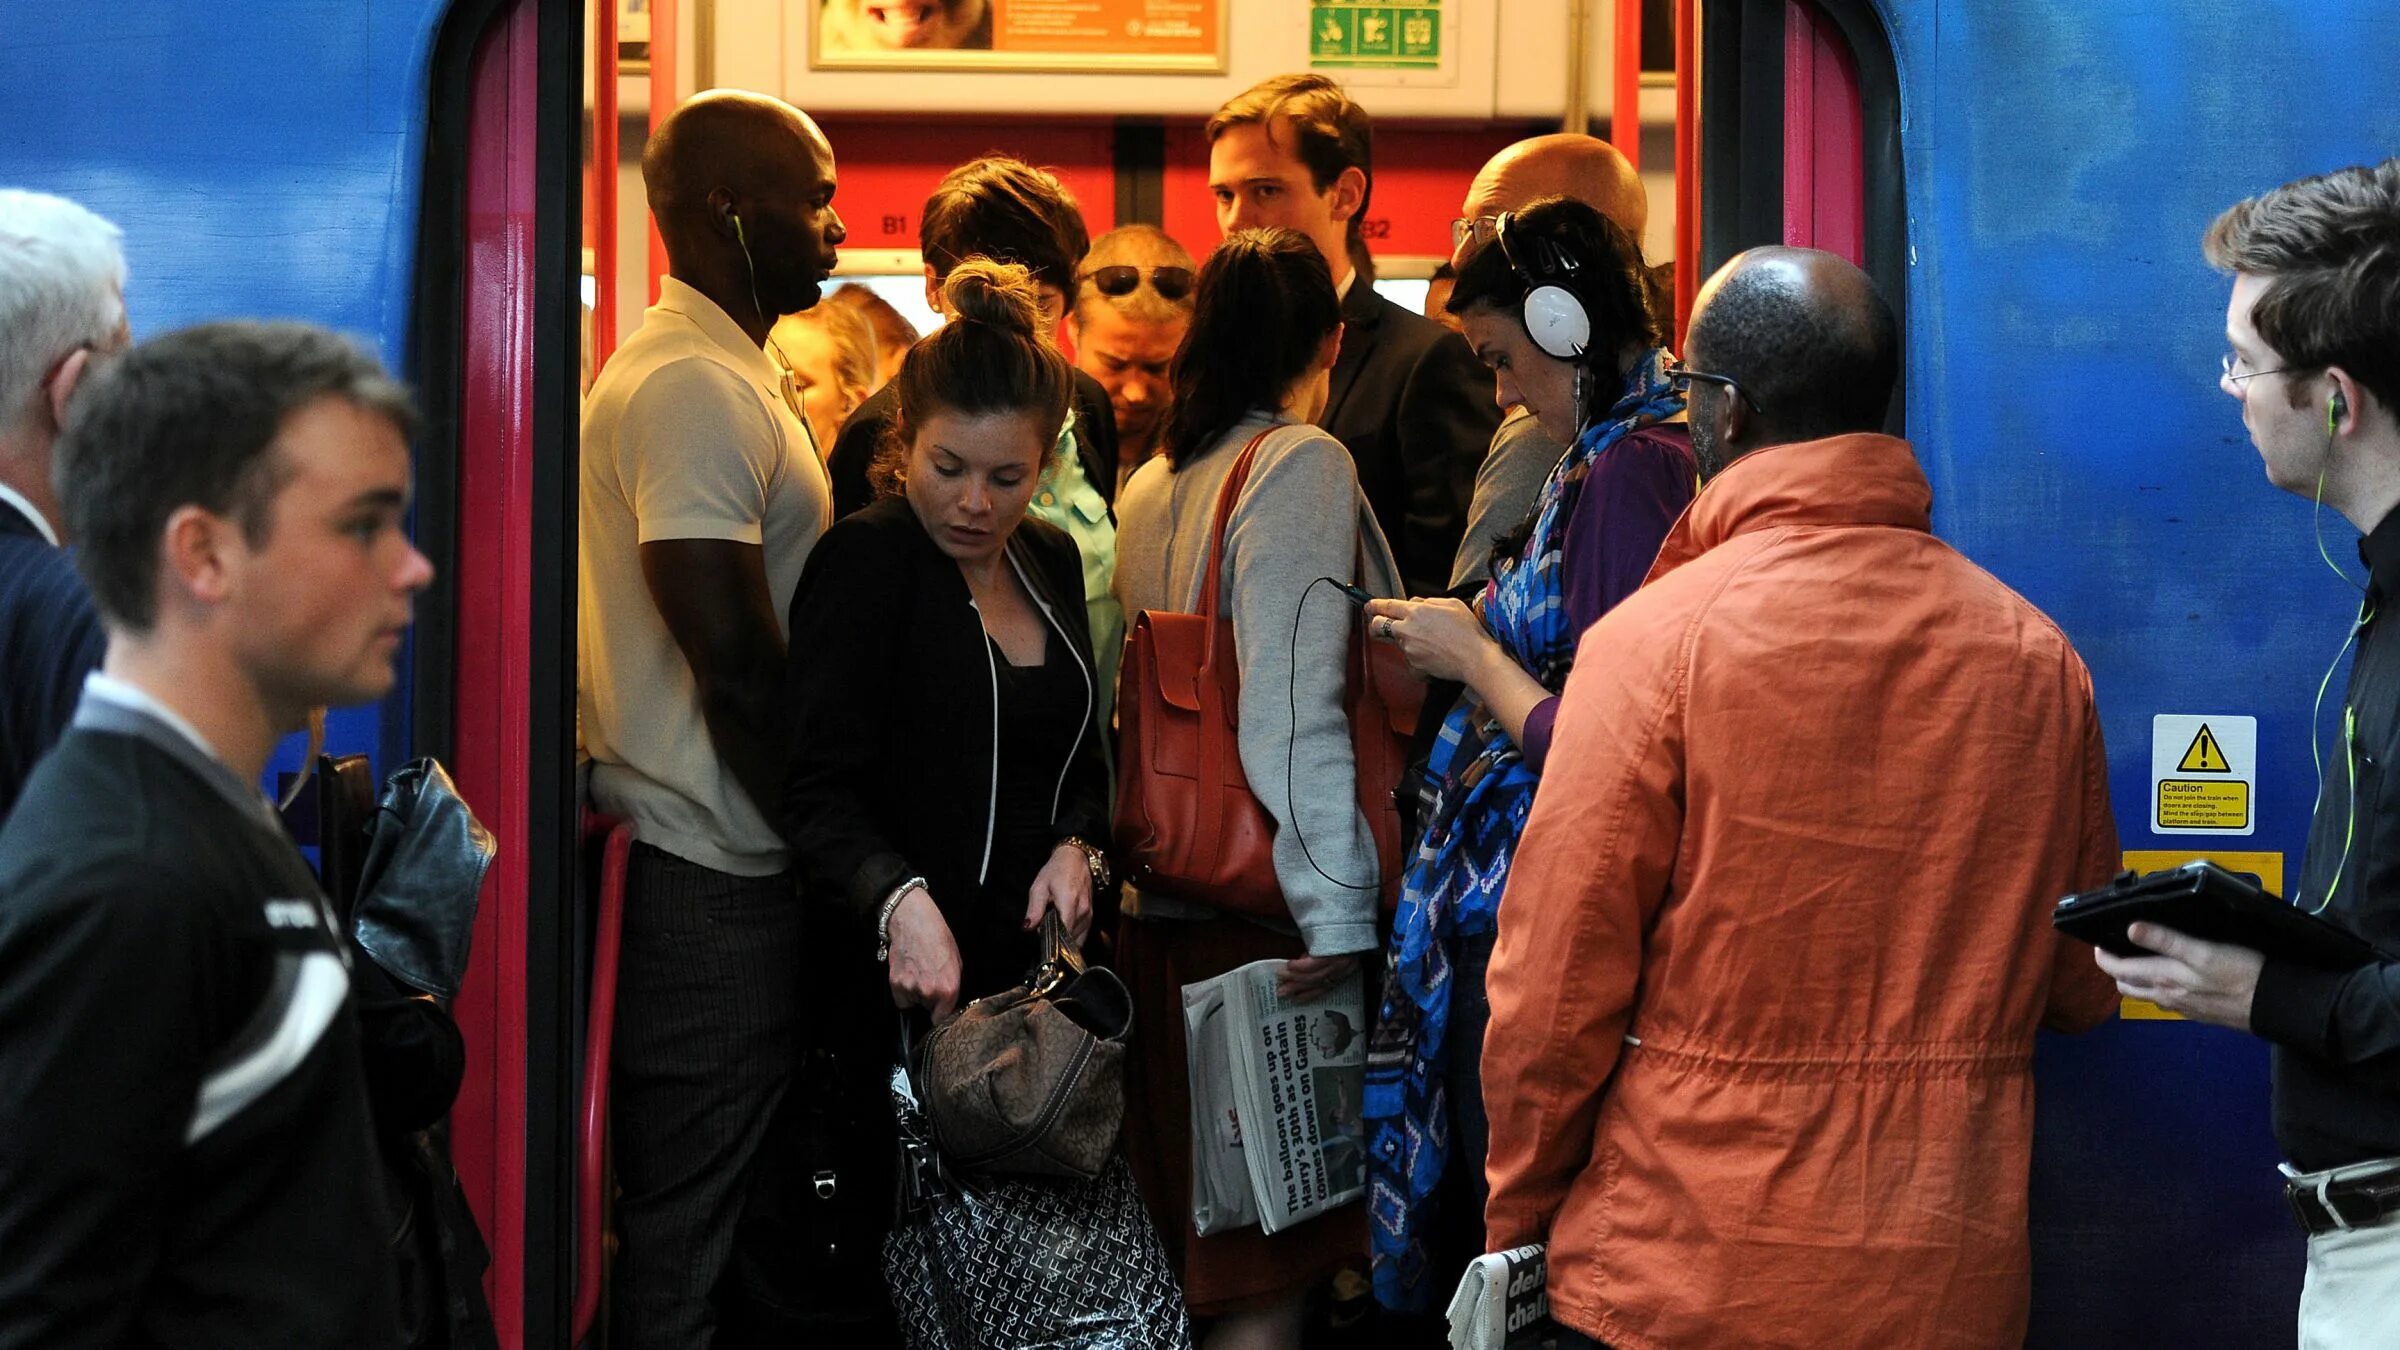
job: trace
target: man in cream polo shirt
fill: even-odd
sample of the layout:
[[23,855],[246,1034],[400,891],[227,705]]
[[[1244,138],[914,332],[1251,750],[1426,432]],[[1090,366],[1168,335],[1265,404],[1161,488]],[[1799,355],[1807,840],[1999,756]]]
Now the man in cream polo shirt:
[[830,491],[819,459],[787,398],[784,370],[764,349],[775,319],[815,304],[845,232],[831,204],[836,174],[830,145],[807,116],[771,97],[717,90],[682,104],[652,138],[643,157],[644,185],[671,264],[657,303],[595,382],[584,410],[580,499],[578,712],[595,808],[632,819],[638,838],[627,883],[613,1080],[614,1140],[622,1199],[614,1331],[619,1343],[651,1350],[702,1350],[714,1335],[709,1296],[729,1256],[740,1183],[793,1068],[801,918],[775,816],[789,735],[782,717],[785,612],[808,551],[830,521]]

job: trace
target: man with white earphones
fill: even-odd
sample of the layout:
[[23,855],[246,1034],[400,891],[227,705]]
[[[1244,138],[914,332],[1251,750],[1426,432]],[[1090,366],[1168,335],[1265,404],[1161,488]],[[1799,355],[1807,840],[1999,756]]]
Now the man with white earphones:
[[795,1064],[801,931],[787,852],[775,825],[789,733],[784,723],[785,614],[807,555],[830,521],[831,486],[802,422],[790,373],[766,350],[777,318],[815,305],[846,233],[832,203],[837,178],[830,144],[808,116],[772,97],[715,90],[677,107],[644,149],[643,179],[670,264],[657,303],[597,377],[584,407],[580,485],[578,719],[595,808],[633,821],[637,837],[627,882],[613,1084],[614,1153],[622,1191],[614,1332],[620,1344],[698,1350],[712,1340],[710,1295],[732,1247],[733,1197]]

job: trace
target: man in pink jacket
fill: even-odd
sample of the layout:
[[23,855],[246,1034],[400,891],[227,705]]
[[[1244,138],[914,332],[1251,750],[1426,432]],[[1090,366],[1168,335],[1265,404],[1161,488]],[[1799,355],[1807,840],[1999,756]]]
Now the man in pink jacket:
[[1488,1247],[1547,1241],[1552,1311],[1564,1326],[1620,1350],[1724,1346],[2011,1346],[2023,1343],[2029,1290],[2027,1200],[2036,1026],[2084,1029],[2110,1014],[2114,990],[2047,922],[2059,895],[2109,879],[2120,862],[2089,675],[2063,634],[2030,603],[1930,535],[1930,488],[1907,443],[1879,433],[1899,362],[1893,315],[1859,269],[1825,252],[1771,247],[1737,256],[1703,288],[1687,339],[1690,428],[1706,486],[1667,539],[1647,584],[1587,632],[1565,692],[1547,771],[1502,904],[1483,1071],[1490,1122]]

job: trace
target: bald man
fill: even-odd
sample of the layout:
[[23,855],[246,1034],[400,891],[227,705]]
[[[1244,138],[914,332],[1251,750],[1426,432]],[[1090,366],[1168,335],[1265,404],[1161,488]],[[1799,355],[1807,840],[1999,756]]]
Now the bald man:
[[766,343],[776,318],[815,304],[845,231],[833,206],[835,162],[827,139],[807,116],[774,98],[719,90],[676,108],[645,148],[643,181],[670,262],[657,303],[597,377],[584,408],[580,494],[578,712],[595,808],[633,821],[637,839],[628,873],[613,1076],[613,1141],[622,1196],[613,1327],[619,1343],[651,1350],[704,1350],[715,1333],[709,1295],[728,1259],[737,1189],[793,1068],[799,1017],[800,926],[785,845],[774,825],[789,733],[783,718],[784,615],[809,550],[830,521],[830,485]]
[[1879,432],[1901,362],[1894,317],[1864,273],[1833,254],[1772,247],[1739,255],[1702,290],[1687,339],[1689,418],[1707,484],[1663,544],[1647,584],[1590,627],[1565,690],[1547,768],[1514,861],[1489,976],[1491,1023],[1481,1065],[1490,1121],[1488,1247],[1547,1241],[1549,1303],[1571,1346],[2022,1346],[2031,1281],[2027,1215],[2036,1027],[2088,1028],[2111,1014],[2115,994],[2086,949],[2050,929],[2056,896],[2105,882],[2119,867],[2100,726],[2086,668],[2053,622],[1930,533],[1930,489],[1909,443]]
[[[1453,268],[1490,241],[1497,217],[1548,196],[1565,196],[1590,204],[1640,241],[1648,220],[1647,192],[1631,162],[1608,142],[1586,134],[1558,133],[1521,140],[1500,150],[1474,176],[1454,226]],[[1497,541],[1515,531],[1531,510],[1542,485],[1566,448],[1542,432],[1532,415],[1520,408],[1508,411],[1477,471],[1465,534],[1453,562],[1450,581],[1453,594],[1477,587],[1488,577],[1491,551]],[[1653,271],[1649,298],[1654,308],[1670,302]]]

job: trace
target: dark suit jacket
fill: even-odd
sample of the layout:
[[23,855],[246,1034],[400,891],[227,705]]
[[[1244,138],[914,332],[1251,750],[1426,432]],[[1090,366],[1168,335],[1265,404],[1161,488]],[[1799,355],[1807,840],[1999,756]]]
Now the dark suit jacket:
[[1381,297],[1361,273],[1343,302],[1344,333],[1321,426],[1350,449],[1368,500],[1395,553],[1408,593],[1425,596],[1445,594],[1453,558],[1464,532],[1475,472],[1500,420],[1490,376],[1462,337]]
[[[859,406],[844,422],[828,462],[837,521],[872,503],[876,495],[867,473],[896,411],[896,391],[889,382]],[[1090,376],[1077,369],[1075,376],[1076,447],[1086,476],[1112,507],[1117,481],[1118,442],[1113,413],[1106,390]]]
[[7,817],[37,761],[57,742],[71,721],[85,675],[98,667],[105,652],[105,635],[89,594],[64,550],[51,546],[32,522],[5,503],[0,503],[0,822]]

